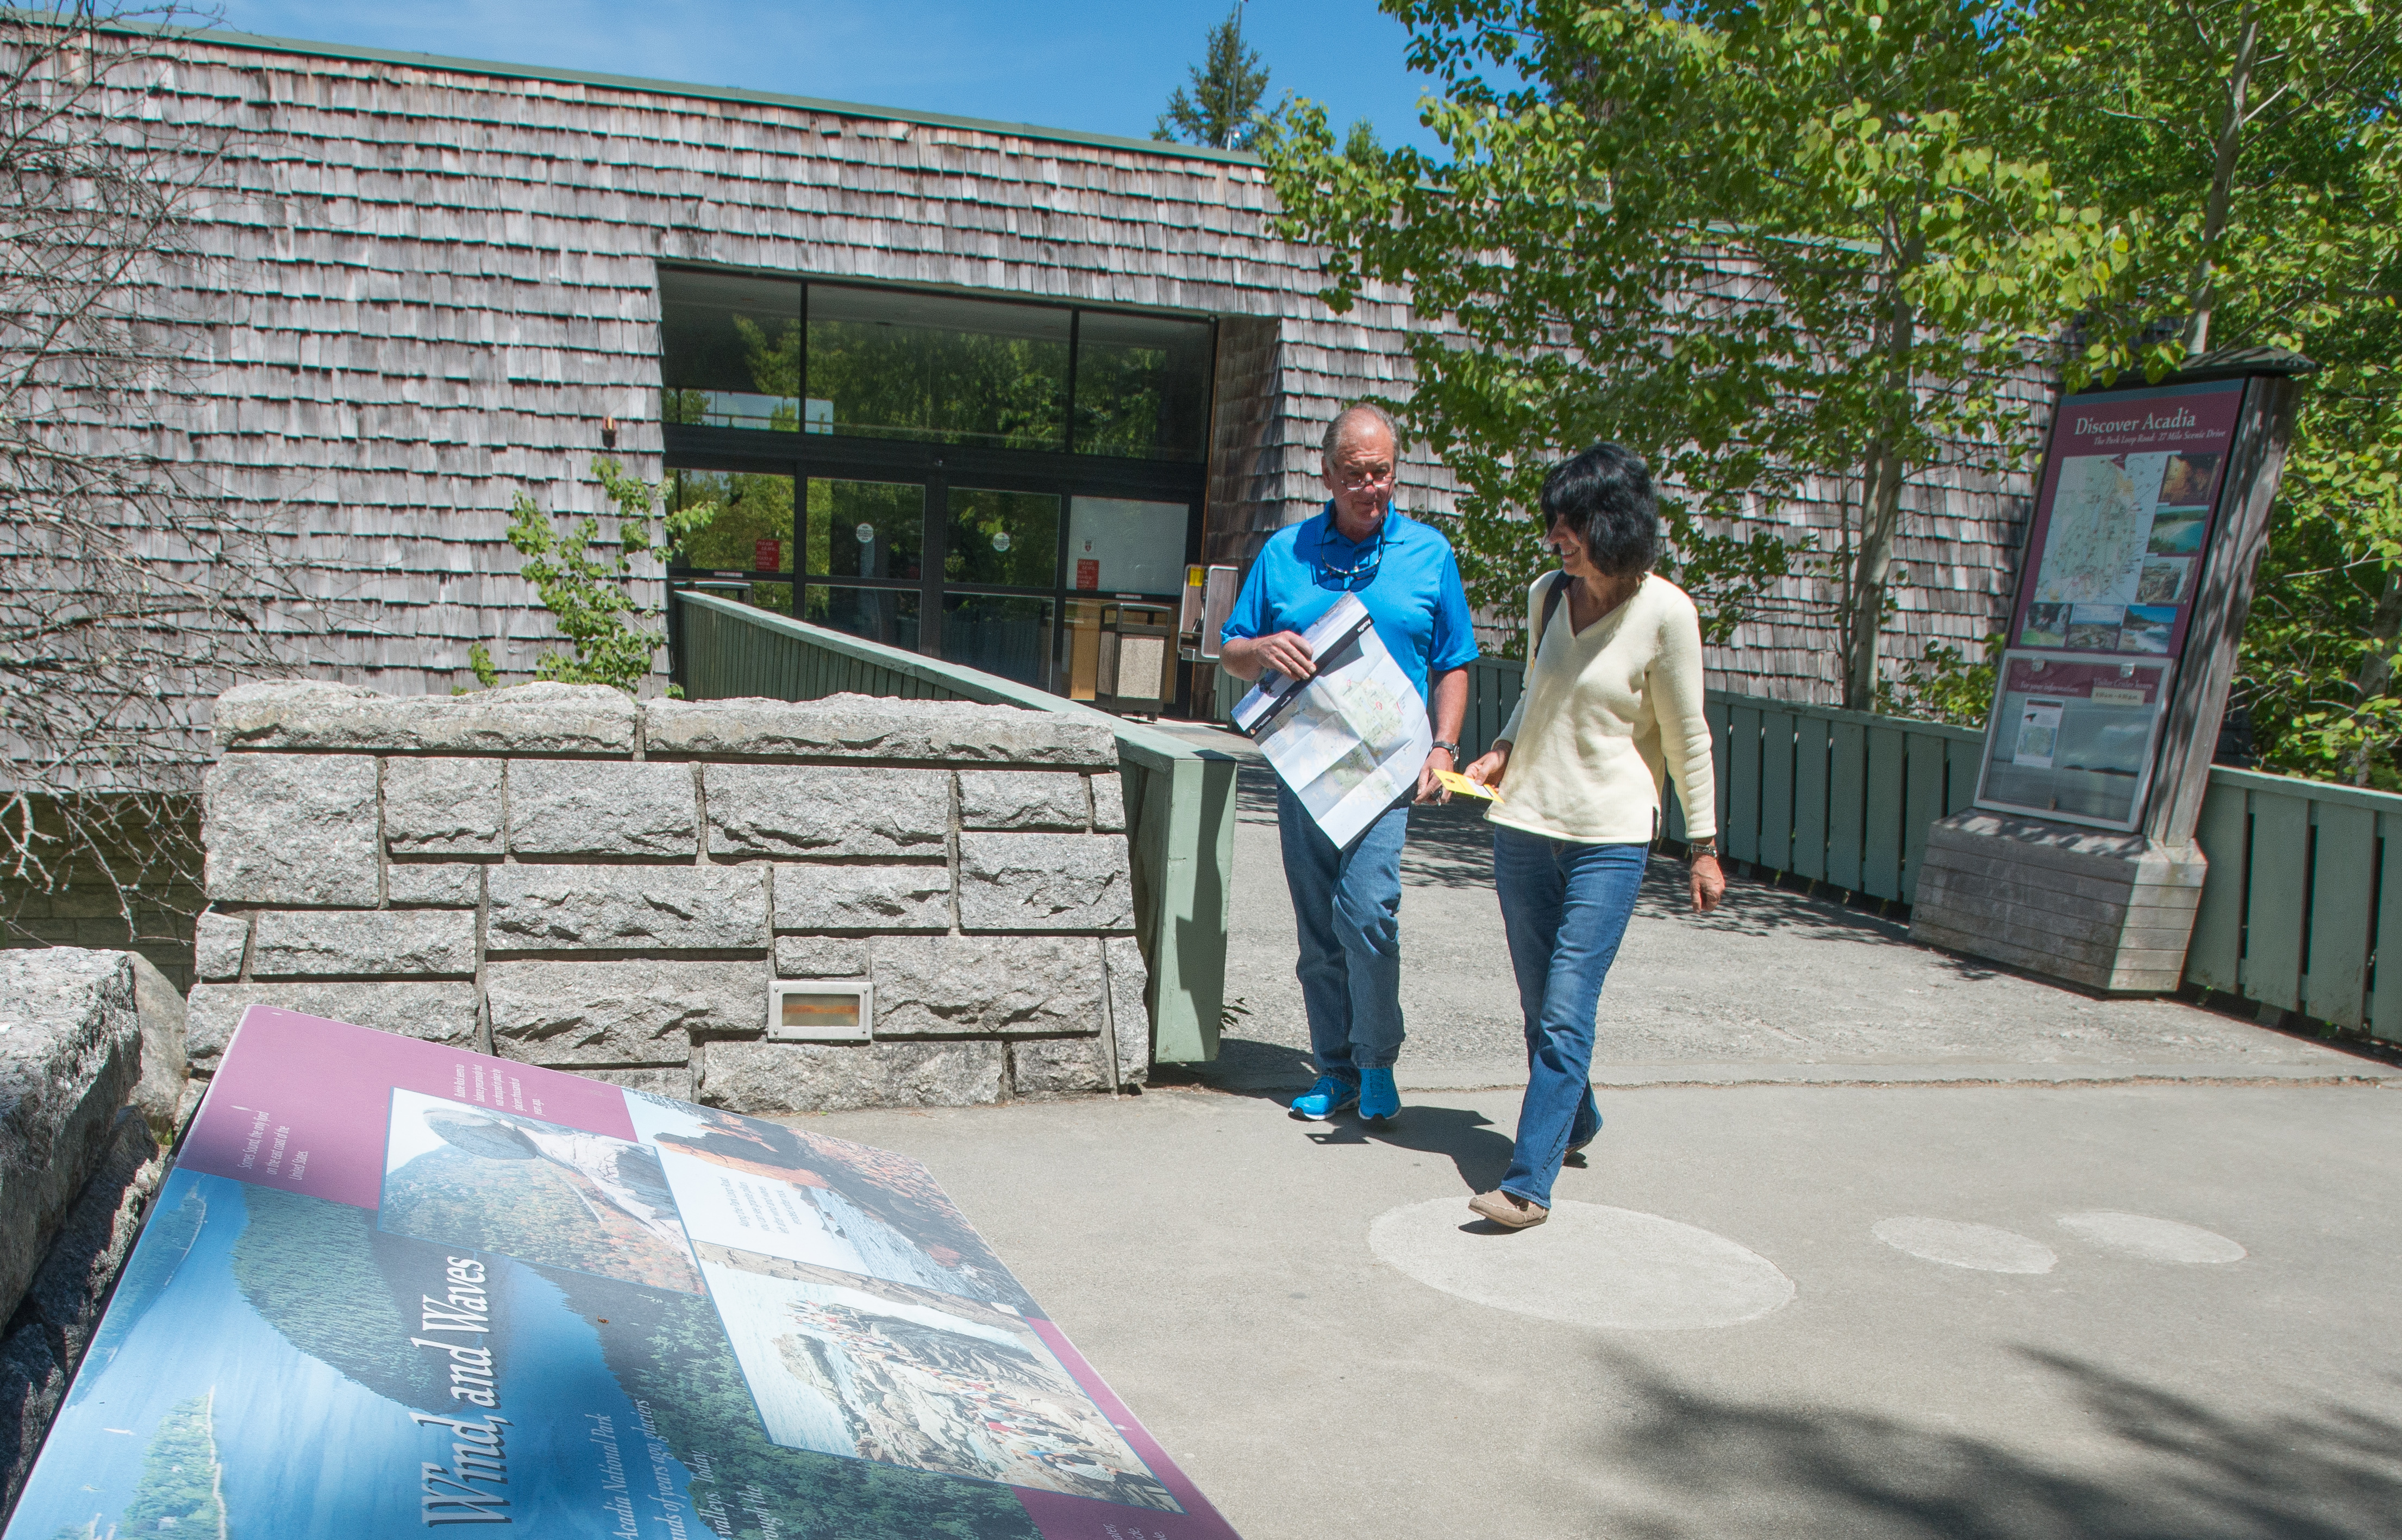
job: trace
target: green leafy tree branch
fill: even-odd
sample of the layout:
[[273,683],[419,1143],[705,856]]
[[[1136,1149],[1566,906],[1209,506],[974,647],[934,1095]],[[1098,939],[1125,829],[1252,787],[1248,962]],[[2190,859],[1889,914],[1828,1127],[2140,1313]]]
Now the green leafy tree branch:
[[[561,682],[606,684],[631,693],[650,672],[664,633],[651,624],[659,612],[640,606],[630,591],[635,561],[655,550],[654,526],[663,523],[670,546],[709,523],[716,509],[709,503],[671,511],[659,519],[659,487],[629,474],[614,460],[595,457],[591,471],[614,506],[617,523],[614,545],[602,540],[600,520],[592,515],[571,520],[563,530],[522,491],[514,500],[507,539],[524,558],[520,571],[552,615],[568,650],[545,652],[535,667],[536,679]],[[476,670],[480,681],[491,666],[487,653]]]
[[2402,635],[2402,4],[2395,0],[2181,0],[2138,20],[2118,6],[2039,6],[2017,35],[2009,73],[2024,98],[2019,123],[2028,143],[2047,143],[2064,186],[2144,230],[2132,280],[2087,322],[2080,363],[2092,373],[2135,368],[2153,378],[2205,350],[2283,347],[2324,366],[2307,381],[2243,640],[2237,683],[2264,769],[2402,789],[2402,704],[2394,692]]
[[[1491,604],[1542,565],[1527,508],[1545,464],[1600,437],[1643,452],[1672,494],[1664,508],[1676,574],[1724,636],[1779,578],[1805,564],[1829,579],[1847,705],[1873,702],[1906,486],[1940,465],[2006,469],[2033,446],[2030,391],[2010,389],[2069,318],[2110,300],[2122,283],[2133,235],[2064,194],[2042,158],[2009,152],[2010,88],[1992,72],[2016,7],[1965,0],[1769,0],[1659,6],[1622,0],[1391,0],[1413,34],[1412,63],[1443,82],[1422,111],[1444,155],[1338,153],[1322,112],[1304,104],[1266,152],[1291,235],[1325,247],[1329,304],[1345,309],[1373,282],[1403,287],[1426,325],[1411,338],[1417,382],[1406,421],[1462,479],[1463,564]],[[1834,550],[1796,550],[1757,522],[1814,480],[1843,496]]]

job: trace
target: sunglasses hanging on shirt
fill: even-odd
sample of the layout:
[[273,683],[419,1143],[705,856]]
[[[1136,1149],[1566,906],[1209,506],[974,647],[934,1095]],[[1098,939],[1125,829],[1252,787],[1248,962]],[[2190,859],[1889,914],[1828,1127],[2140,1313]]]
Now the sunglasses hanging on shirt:
[[1367,552],[1358,556],[1348,565],[1337,565],[1329,558],[1328,547],[1330,535],[1321,529],[1313,560],[1318,584],[1354,589],[1373,580],[1378,569],[1389,533],[1390,514],[1379,528],[1376,540]]

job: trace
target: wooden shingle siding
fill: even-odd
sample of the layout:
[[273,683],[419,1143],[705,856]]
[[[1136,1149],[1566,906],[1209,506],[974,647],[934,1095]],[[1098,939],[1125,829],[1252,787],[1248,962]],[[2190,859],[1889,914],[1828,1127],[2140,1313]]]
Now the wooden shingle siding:
[[[1317,254],[1274,234],[1272,194],[1257,166],[1207,154],[1040,136],[998,126],[890,119],[736,93],[682,92],[640,83],[518,78],[506,69],[306,52],[211,34],[176,41],[149,108],[181,123],[236,131],[194,235],[206,260],[164,282],[155,309],[193,324],[200,401],[162,447],[228,500],[231,517],[279,531],[319,609],[273,615],[297,665],[396,694],[444,692],[465,681],[469,645],[483,640],[506,675],[527,671],[553,634],[504,537],[511,499],[521,490],[551,513],[600,513],[589,460],[608,452],[646,479],[661,476],[659,262],[1176,310],[1222,318],[1205,547],[1210,560],[1247,561],[1267,534],[1320,505],[1316,443],[1343,403],[1410,392],[1407,304],[1379,288],[1342,316],[1325,309]],[[1973,643],[2006,593],[2024,488],[1930,479],[1913,497],[1900,553],[1912,571],[1892,651],[1914,656],[1926,636]],[[1834,687],[1831,638],[1816,580],[1796,579],[1710,663],[1712,684],[1785,699],[1828,699]],[[1402,506],[1446,513],[1456,488],[1448,473],[1414,449],[1403,464]],[[1764,516],[1833,542],[1829,488]],[[620,422],[615,449],[602,449],[602,419]]]

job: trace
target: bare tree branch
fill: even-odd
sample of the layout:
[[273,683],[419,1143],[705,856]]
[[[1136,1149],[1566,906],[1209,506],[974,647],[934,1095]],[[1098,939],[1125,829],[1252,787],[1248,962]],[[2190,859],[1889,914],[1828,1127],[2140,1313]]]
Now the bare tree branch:
[[283,567],[259,529],[242,528],[175,449],[198,392],[195,319],[172,309],[201,258],[190,233],[195,206],[221,182],[234,131],[160,108],[175,86],[173,47],[195,18],[171,4],[110,8],[80,0],[69,11],[0,14],[0,742],[7,756],[0,778],[0,924],[28,939],[27,901],[90,883],[113,895],[129,941],[159,941],[189,922],[152,901],[161,890],[196,886],[190,805],[203,758],[199,714],[232,677],[278,670],[264,606],[285,586]]

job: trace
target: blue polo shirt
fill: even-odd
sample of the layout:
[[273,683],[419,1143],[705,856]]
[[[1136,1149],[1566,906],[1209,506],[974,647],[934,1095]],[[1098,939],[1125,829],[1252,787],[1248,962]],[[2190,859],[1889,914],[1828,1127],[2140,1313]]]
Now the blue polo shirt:
[[1396,510],[1389,510],[1377,534],[1356,545],[1338,531],[1331,501],[1316,516],[1277,531],[1253,563],[1221,635],[1226,640],[1306,630],[1347,591],[1359,596],[1386,648],[1425,697],[1430,675],[1464,667],[1479,656],[1467,599],[1452,549],[1441,533]]

